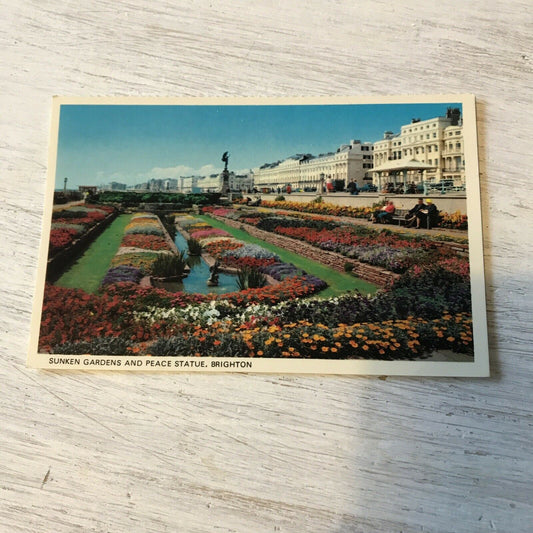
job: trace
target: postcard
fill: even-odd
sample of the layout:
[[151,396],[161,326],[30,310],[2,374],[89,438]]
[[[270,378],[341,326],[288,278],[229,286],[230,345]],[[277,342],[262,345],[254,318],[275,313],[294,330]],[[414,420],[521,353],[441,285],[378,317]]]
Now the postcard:
[[46,202],[28,362],[31,368],[104,370],[438,376],[488,376],[489,370],[475,103],[473,95],[439,95],[435,96],[292,98],[54,98]]

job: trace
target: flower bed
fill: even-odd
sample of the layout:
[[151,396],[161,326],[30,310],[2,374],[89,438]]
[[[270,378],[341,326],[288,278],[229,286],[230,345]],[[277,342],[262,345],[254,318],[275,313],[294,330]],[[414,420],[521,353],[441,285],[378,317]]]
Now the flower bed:
[[[391,272],[398,273],[404,272],[414,265],[437,261],[447,253],[444,249],[438,249],[433,242],[418,235],[399,235],[386,230],[379,231],[365,226],[354,225],[328,220],[318,217],[312,218],[278,213],[261,213],[256,217],[260,220],[255,225],[258,229],[285,236],[306,242],[320,249],[341,254],[350,259],[387,269]],[[248,217],[247,213],[239,213],[234,209],[232,219],[244,222]]]
[[156,235],[134,234],[126,234],[122,240],[121,247],[131,247],[157,251],[170,251],[169,245],[165,238]]
[[221,236],[228,237],[231,235],[224,230],[215,228],[208,227],[210,228],[194,231],[190,233],[190,236],[195,239],[200,240],[204,239],[207,237]]
[[[245,244],[241,242],[234,239],[219,239],[208,242],[204,245],[206,252],[213,257],[218,258],[225,252],[236,249],[241,248]],[[204,239],[204,243],[205,241],[208,239]]]
[[109,207],[101,207],[76,205],[65,209],[57,210],[52,213],[52,223],[50,232],[49,249],[49,257],[52,257],[60,251],[65,249],[72,245],[74,241],[82,236],[113,212],[115,208]]
[[[311,202],[305,203],[285,201],[262,201],[261,206],[277,209],[279,208],[298,212],[358,218],[364,218],[368,219],[372,213],[374,208],[368,206],[362,207],[340,206],[323,202]],[[441,211],[441,220],[436,227],[465,230],[468,228],[468,217],[458,212],[450,214]]]
[[[140,287],[137,283],[140,277],[150,272],[151,265],[161,252],[145,251],[117,254],[99,294],[89,295],[77,290],[46,286],[41,329],[40,351],[59,353],[123,353],[162,355],[329,358],[342,359],[356,358],[390,360],[422,358],[436,350],[448,350],[469,354],[473,354],[469,273],[467,258],[446,255],[424,238],[402,238],[368,228],[359,229],[319,218],[293,217],[280,213],[259,213],[257,227],[270,227],[272,232],[306,241],[324,250],[331,249],[357,259],[384,263],[402,273],[398,280],[386,289],[372,296],[349,293],[341,297],[319,300],[311,296],[324,288],[324,282],[279,259],[275,254],[259,246],[244,243],[203,223],[196,233],[202,232],[200,239],[206,251],[225,264],[237,267],[252,266],[278,280],[279,284],[220,295],[202,295]],[[157,239],[156,235],[134,233],[124,236],[141,240]],[[244,214],[224,209],[238,225]],[[181,217],[193,228],[198,223],[189,217]],[[147,222],[140,217],[136,224],[140,227]],[[67,317],[64,313],[65,307],[74,310]]]
[[126,265],[122,265],[108,269],[106,275],[102,281],[102,285],[106,285],[115,283],[128,282],[139,283],[143,276],[143,272],[141,269]]
[[111,267],[102,283],[106,285],[126,281],[139,282],[143,277],[152,273],[154,265],[161,253],[169,253],[173,251],[169,242],[165,237],[166,232],[157,216],[150,213],[140,213],[133,216],[130,223],[126,226],[119,250],[111,262]]

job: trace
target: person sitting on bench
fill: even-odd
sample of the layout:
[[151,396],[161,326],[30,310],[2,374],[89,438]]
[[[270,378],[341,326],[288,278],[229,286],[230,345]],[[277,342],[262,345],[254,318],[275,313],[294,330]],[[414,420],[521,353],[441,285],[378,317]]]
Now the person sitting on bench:
[[392,201],[388,201],[381,209],[375,211],[371,219],[375,223],[379,222],[383,223],[390,222],[395,211],[395,207]]
[[416,215],[417,221],[417,228],[423,227],[429,229],[436,225],[438,218],[438,213],[439,213],[437,208],[431,199],[426,199],[426,208],[418,211]]
[[411,227],[417,225],[417,214],[420,210],[428,208],[424,203],[423,198],[419,198],[417,204],[411,209],[409,211],[405,216],[406,220],[406,227]]

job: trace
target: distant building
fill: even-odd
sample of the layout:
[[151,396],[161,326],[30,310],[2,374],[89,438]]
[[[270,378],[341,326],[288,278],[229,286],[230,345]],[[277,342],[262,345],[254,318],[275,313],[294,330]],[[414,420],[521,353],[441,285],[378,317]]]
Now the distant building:
[[293,190],[314,191],[320,191],[321,185],[328,180],[341,180],[346,187],[351,181],[355,182],[361,187],[364,183],[364,177],[370,177],[373,164],[373,143],[351,140],[349,144],[343,144],[336,151],[316,156],[309,154],[296,154],[284,160],[264,165],[254,171],[254,186],[259,189],[276,189],[290,185]]
[[90,194],[96,194],[98,188],[96,187],[98,186],[79,186],[78,188],[80,193],[84,193],[86,192]]
[[252,171],[248,172],[250,173],[237,175],[230,171],[229,178],[229,188],[231,192],[243,192],[241,193],[251,192],[254,186],[254,175]]
[[127,190],[127,185],[119,182],[112,181],[107,185],[101,186],[102,190],[111,190],[115,191],[122,190]]
[[[208,176],[184,176],[179,179],[179,184],[177,188],[179,192],[187,193],[220,192],[222,188],[222,174],[212,174]],[[229,189],[233,192],[237,192],[250,191],[253,186],[253,174],[237,175],[233,172],[229,172]]]

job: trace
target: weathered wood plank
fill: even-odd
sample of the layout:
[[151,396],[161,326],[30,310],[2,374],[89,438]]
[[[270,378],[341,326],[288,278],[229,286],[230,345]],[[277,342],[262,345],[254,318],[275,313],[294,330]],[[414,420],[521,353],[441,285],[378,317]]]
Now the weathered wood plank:
[[[280,3],[129,1],[94,0],[83,4],[7,0],[0,20],[2,75],[0,226],[2,237],[1,413],[0,522],[6,531],[189,531],[330,531],[526,532],[533,521],[531,475],[532,410],[529,395],[532,368],[531,239],[526,236],[533,217],[529,197],[530,141],[531,49],[527,2],[452,2],[385,1]],[[486,250],[488,307],[493,378],[486,380],[280,376],[57,373],[27,370],[25,364],[44,197],[51,95],[293,95],[437,93],[470,92],[478,95],[480,162]]]

